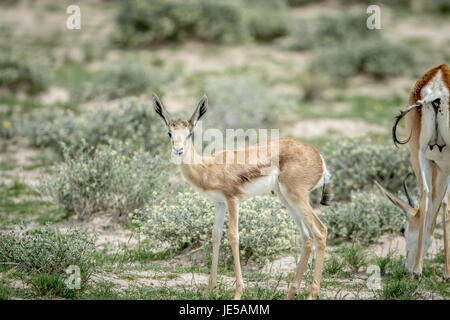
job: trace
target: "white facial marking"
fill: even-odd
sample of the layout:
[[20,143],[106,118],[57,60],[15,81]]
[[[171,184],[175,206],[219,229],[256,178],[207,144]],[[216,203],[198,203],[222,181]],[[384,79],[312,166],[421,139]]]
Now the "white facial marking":
[[173,155],[178,156],[182,156],[187,150],[187,143],[189,136],[190,132],[188,128],[182,128],[180,129],[174,129],[170,131],[172,136],[171,138],[172,140],[172,149]]

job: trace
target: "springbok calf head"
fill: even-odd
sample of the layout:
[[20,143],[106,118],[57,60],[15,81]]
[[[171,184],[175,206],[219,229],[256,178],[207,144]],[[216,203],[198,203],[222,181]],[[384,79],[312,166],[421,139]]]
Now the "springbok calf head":
[[189,120],[173,120],[161,101],[155,93],[153,97],[154,108],[156,112],[163,120],[168,130],[168,134],[172,144],[172,152],[175,157],[180,157],[187,153],[191,145],[189,142],[195,127],[199,120],[203,117],[207,110],[208,101],[206,95],[203,96],[194,112]]

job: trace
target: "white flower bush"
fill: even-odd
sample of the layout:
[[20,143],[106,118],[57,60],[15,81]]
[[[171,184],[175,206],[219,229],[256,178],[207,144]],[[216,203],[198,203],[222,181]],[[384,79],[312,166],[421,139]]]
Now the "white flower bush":
[[[152,250],[158,251],[168,247],[180,249],[190,245],[197,245],[210,246],[214,221],[214,205],[196,192],[177,193],[172,201],[162,201],[158,204],[134,212],[132,221],[137,224],[141,233],[146,236],[149,241]],[[239,214],[239,230],[241,255],[243,259],[256,258],[260,259],[294,247],[299,233],[298,229],[284,207],[276,198],[269,196],[260,196],[241,203]],[[227,234],[228,218],[226,218],[221,250],[221,255],[231,256]]]

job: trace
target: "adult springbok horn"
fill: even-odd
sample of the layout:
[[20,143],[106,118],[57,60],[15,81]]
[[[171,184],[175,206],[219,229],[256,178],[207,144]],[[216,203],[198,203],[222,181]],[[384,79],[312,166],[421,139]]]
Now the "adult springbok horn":
[[409,142],[411,135],[405,140],[404,141],[400,141],[397,136],[397,127],[402,118],[413,109],[418,107],[422,107],[422,103],[420,102],[410,106],[405,110],[404,111],[400,111],[400,113],[397,117],[396,115],[396,120],[393,127],[392,131],[392,135],[394,143],[398,148],[398,144],[405,144]]

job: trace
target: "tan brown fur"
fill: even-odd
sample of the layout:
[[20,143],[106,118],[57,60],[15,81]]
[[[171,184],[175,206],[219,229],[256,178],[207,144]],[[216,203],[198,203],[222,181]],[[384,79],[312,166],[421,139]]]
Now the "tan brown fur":
[[[181,170],[185,178],[196,188],[201,192],[223,195],[224,201],[217,200],[215,204],[216,208],[216,218],[213,229],[212,240],[213,250],[211,272],[208,284],[207,291],[211,290],[214,286],[216,281],[218,251],[223,223],[221,215],[225,203],[229,216],[228,235],[233,254],[236,279],[235,299],[239,299],[242,295],[243,283],[240,265],[238,224],[239,216],[239,202],[246,197],[246,186],[267,176],[273,177],[273,172],[277,173],[276,182],[273,187],[287,207],[302,232],[303,242],[302,256],[298,265],[294,281],[289,291],[288,298],[293,298],[298,291],[314,242],[317,244],[316,261],[313,279],[309,298],[314,299],[319,295],[326,243],[327,229],[314,213],[309,201],[310,192],[315,188],[323,176],[325,188],[326,169],[322,158],[318,151],[312,147],[292,138],[284,138],[263,142],[241,150],[228,150],[217,152],[211,156],[204,157],[196,153],[192,140],[191,134],[195,124],[202,116],[206,112],[207,102],[206,96],[202,98],[190,121],[176,120],[171,120],[161,101],[155,96],[154,100],[155,110],[163,119],[170,131],[176,133],[177,137],[171,136],[173,151],[181,157]],[[183,145],[179,142],[184,139]]]

